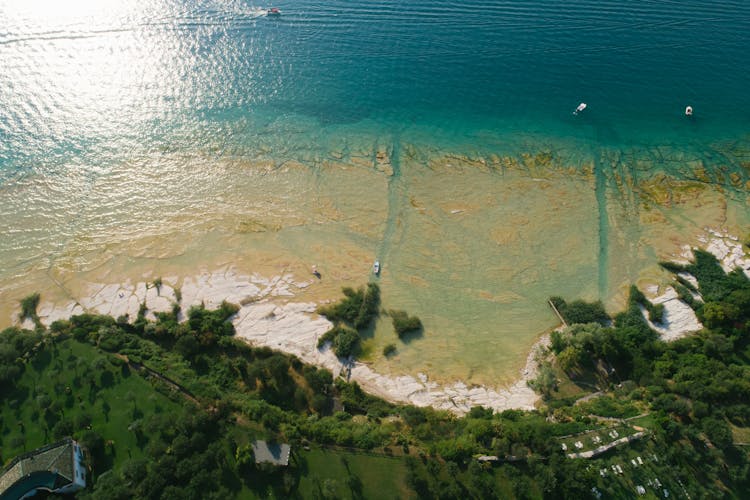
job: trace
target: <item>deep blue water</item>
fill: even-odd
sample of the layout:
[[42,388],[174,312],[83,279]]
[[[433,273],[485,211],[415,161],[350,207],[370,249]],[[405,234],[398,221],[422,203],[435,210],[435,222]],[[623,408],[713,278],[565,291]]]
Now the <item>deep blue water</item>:
[[[749,1],[626,1],[436,1],[384,2],[348,0],[280,1],[281,18],[256,17],[248,1],[149,0],[140,2],[45,2],[36,9],[20,1],[0,5],[0,169],[5,173],[52,169],[57,165],[100,166],[156,151],[208,150],[217,154],[250,154],[257,140],[279,140],[273,154],[285,157],[310,156],[322,132],[345,133],[349,126],[378,135],[424,130],[443,148],[473,145],[482,151],[480,131],[532,133],[539,137],[581,139],[593,145],[635,147],[664,143],[696,149],[717,140],[745,138],[750,125]],[[590,106],[583,115],[574,118],[570,112],[583,100]],[[689,121],[682,114],[687,103],[696,109]]]

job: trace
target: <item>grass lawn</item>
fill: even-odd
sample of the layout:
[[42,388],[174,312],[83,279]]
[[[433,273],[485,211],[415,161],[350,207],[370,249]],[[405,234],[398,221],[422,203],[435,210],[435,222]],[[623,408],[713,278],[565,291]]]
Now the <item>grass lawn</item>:
[[653,429],[657,425],[655,421],[655,415],[649,414],[643,416],[626,420],[629,424],[647,429]]
[[592,379],[581,380],[579,384],[572,380],[561,370],[556,366],[554,366],[555,375],[558,381],[558,388],[553,394],[554,399],[561,399],[573,397],[580,398],[596,390],[595,385],[596,380]]
[[134,433],[128,430],[129,425],[145,415],[176,410],[181,406],[154,388],[151,383],[131,371],[111,355],[92,346],[69,339],[46,348],[30,363],[26,363],[25,372],[14,388],[10,389],[0,404],[0,446],[3,464],[25,451],[32,450],[88,425],[106,441],[111,441],[109,459],[115,467],[125,460],[142,456]]
[[301,451],[298,456],[299,466],[303,474],[297,491],[305,498],[318,498],[320,493],[337,498],[354,498],[358,497],[388,499],[415,498],[406,486],[405,479],[407,470],[403,459],[331,450],[314,449],[309,451]]
[[750,427],[740,427],[730,424],[731,429],[734,443],[739,444],[746,445],[750,444]]

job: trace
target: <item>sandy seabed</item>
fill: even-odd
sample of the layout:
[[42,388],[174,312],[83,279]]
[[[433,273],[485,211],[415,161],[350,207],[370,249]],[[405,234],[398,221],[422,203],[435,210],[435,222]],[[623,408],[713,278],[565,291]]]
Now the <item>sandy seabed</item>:
[[[246,276],[230,269],[183,279],[180,288],[182,310],[202,303],[211,308],[217,307],[223,300],[241,305],[233,320],[237,337],[244,339],[254,346],[266,346],[298,357],[305,362],[330,369],[336,377],[340,375],[361,385],[366,391],[391,401],[448,410],[458,414],[467,413],[472,406],[484,406],[499,411],[507,409],[533,409],[538,397],[525,383],[536,375],[536,365],[533,353],[529,355],[522,377],[510,387],[499,389],[467,385],[459,381],[449,385],[441,385],[431,381],[425,374],[393,376],[377,373],[364,363],[338,359],[328,345],[318,349],[318,340],[333,324],[315,313],[318,304],[310,302],[295,302],[290,300],[296,292],[313,285],[313,281],[295,281],[291,274],[266,279],[257,275]],[[164,284],[158,289],[144,282],[116,284],[93,284],[89,286],[90,295],[78,301],[65,304],[46,303],[41,305],[38,315],[45,324],[87,311],[91,311],[116,317],[126,315],[130,318],[136,317],[141,303],[146,303],[151,318],[156,311],[169,311],[177,300],[175,290],[178,280],[174,277],[162,279]],[[544,344],[548,337],[543,337],[537,344]]]
[[[155,311],[169,311],[177,300],[175,289],[179,284],[182,310],[202,303],[213,309],[224,300],[241,305],[233,321],[238,337],[255,346],[266,346],[298,357],[305,362],[330,369],[334,374],[358,383],[368,392],[394,402],[414,404],[464,414],[474,406],[483,406],[498,411],[509,409],[533,409],[540,398],[528,385],[528,381],[537,376],[539,351],[544,351],[549,343],[549,335],[541,336],[528,355],[524,367],[513,384],[498,388],[475,385],[470,386],[460,381],[442,385],[432,381],[422,372],[415,376],[378,373],[365,363],[338,359],[329,346],[317,347],[318,340],[333,324],[315,313],[318,304],[311,302],[294,302],[295,294],[316,284],[315,280],[297,281],[292,274],[279,275],[269,279],[256,274],[246,275],[230,269],[184,278],[181,283],[177,277],[166,277],[159,289],[145,282],[114,284],[90,284],[88,296],[63,304],[43,303],[38,314],[45,324],[87,311],[110,315],[136,317],[141,304],[145,302],[151,318]],[[668,286],[661,290],[654,285],[647,290],[653,301],[665,304],[665,318],[661,325],[652,325],[665,340],[672,340],[703,328],[692,309],[678,299],[674,288]],[[750,274],[750,260],[736,237],[706,228],[706,235],[702,240],[707,250],[717,256],[726,271],[739,267]],[[692,248],[685,247],[682,254],[674,258],[688,260],[692,255]],[[692,276],[685,274],[685,279],[694,280]]]

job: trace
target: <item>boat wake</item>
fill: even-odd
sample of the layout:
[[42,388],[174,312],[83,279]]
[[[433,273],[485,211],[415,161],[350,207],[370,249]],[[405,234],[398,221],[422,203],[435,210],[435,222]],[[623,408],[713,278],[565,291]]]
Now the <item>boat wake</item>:
[[251,18],[269,17],[280,16],[281,12],[278,8],[270,7],[272,8],[252,7],[244,13]]
[[268,10],[264,8],[256,7],[249,9],[248,15],[252,18],[266,17],[268,14]]

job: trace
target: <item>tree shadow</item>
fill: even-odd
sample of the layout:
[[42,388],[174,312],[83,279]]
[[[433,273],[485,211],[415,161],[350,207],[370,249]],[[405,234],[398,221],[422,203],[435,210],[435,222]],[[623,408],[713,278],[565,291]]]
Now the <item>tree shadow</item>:
[[377,323],[382,319],[378,316],[372,320],[368,325],[357,330],[362,340],[373,338]]
[[408,331],[401,334],[399,338],[404,344],[408,344],[416,340],[421,339],[424,335],[424,328],[420,326],[420,328]]
[[33,358],[32,365],[35,371],[40,372],[46,368],[51,362],[53,357],[51,353],[46,349],[41,349]]

